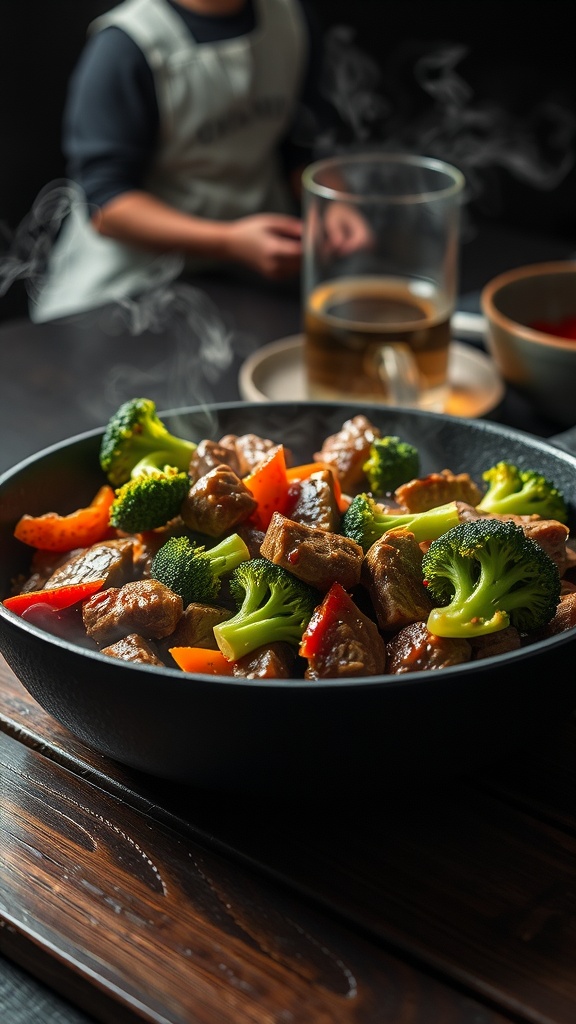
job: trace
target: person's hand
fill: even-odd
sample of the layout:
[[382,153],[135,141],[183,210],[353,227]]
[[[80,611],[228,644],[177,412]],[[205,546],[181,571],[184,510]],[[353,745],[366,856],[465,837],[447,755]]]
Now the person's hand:
[[265,277],[274,280],[280,280],[296,276],[300,271],[302,250],[302,221],[296,217],[278,214],[259,214],[241,218],[229,224],[227,228],[227,246],[230,259],[246,264]]
[[325,208],[323,222],[326,255],[339,257],[348,255],[361,249],[371,248],[375,241],[372,229],[363,216],[353,205],[343,202],[330,202]]

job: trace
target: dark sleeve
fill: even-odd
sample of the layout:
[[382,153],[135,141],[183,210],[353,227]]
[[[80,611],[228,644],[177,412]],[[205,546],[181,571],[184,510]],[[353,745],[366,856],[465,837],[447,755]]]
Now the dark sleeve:
[[80,184],[90,204],[101,206],[116,195],[129,190],[140,188],[156,144],[159,116],[152,72],[142,52],[126,33],[115,27],[108,27],[89,39],[70,80],[63,122],[63,152],[66,159],[68,176]]

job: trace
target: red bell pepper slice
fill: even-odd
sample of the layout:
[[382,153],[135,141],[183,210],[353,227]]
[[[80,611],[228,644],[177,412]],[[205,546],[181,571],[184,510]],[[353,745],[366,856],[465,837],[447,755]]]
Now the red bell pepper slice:
[[35,549],[59,552],[65,552],[75,548],[88,547],[105,538],[110,533],[109,512],[115,497],[114,489],[108,485],[103,485],[96,494],[90,505],[63,516],[53,512],[46,513],[36,517],[25,514],[21,518],[14,529],[14,537]]
[[346,590],[336,581],[329,589],[321,603],[315,610],[302,637],[299,652],[300,656],[306,658],[312,658],[320,652],[328,630],[332,625],[340,620],[345,609],[349,608],[351,600]]
[[67,608],[89,597],[103,587],[105,579],[98,579],[74,584],[65,585],[57,588],[49,588],[15,595],[3,600],[3,605],[11,611],[20,615],[34,604],[44,603],[54,609],[62,609]]

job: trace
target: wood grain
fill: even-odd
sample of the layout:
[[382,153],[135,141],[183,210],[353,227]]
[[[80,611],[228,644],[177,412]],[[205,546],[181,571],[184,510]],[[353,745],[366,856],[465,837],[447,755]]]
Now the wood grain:
[[61,990],[91,1009],[96,991],[101,1020],[244,1021],[492,1022],[504,1015],[536,1024],[572,1024],[576,999],[576,825],[574,799],[574,728],[571,722],[551,744],[477,778],[448,783],[441,792],[421,790],[408,806],[322,808],[264,803],[179,789],[130,772],[89,751],[40,709],[0,661],[0,761],[3,783],[1,817],[0,948],[38,974],[59,962]]
[[7,736],[0,734],[2,779],[0,905],[5,928],[0,929],[0,949],[53,983],[103,1021],[141,1020],[179,1024],[226,1022],[399,1022],[432,1019],[455,1023],[478,1018],[493,1024],[503,1021],[498,1013],[484,1010],[410,965],[390,955],[298,899],[288,889],[271,883],[131,808]]

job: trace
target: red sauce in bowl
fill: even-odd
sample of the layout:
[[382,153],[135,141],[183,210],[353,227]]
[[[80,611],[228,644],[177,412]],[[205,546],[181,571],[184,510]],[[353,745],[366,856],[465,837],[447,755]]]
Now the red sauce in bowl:
[[576,316],[570,316],[558,321],[550,321],[540,320],[532,322],[529,325],[532,329],[558,337],[576,341]]

